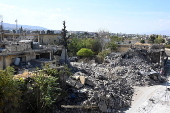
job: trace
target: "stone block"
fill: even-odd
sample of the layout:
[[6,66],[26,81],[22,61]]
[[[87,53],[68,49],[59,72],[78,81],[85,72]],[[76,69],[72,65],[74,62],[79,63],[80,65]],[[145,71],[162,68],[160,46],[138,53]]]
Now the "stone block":
[[85,77],[83,76],[79,76],[79,77],[81,84],[83,84],[84,86],[85,82]]
[[73,79],[78,80],[79,80],[80,76],[72,76]]
[[99,109],[103,112],[107,112],[107,106],[105,102],[104,101],[100,101],[98,107],[99,105]]
[[85,84],[92,86],[94,86],[95,85],[91,79],[90,81],[88,77],[87,79],[86,77]]
[[83,84],[79,83],[81,82],[76,82],[75,88],[79,89],[83,87]]
[[76,81],[70,78],[69,77],[66,81],[67,84],[73,87],[75,86],[76,82]]

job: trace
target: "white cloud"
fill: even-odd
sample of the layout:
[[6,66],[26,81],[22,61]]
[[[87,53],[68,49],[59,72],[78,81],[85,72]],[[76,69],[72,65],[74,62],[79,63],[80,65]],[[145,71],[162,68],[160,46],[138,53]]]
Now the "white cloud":
[[168,26],[170,25],[170,21],[169,20],[161,19],[159,21],[158,19],[159,26],[165,26],[163,27]]
[[71,10],[71,8],[67,8],[67,10]]
[[15,24],[15,20],[17,19],[18,20],[18,24],[28,25],[39,26],[40,26],[52,29],[61,29],[62,25],[62,22],[65,18],[61,12],[62,10],[59,8],[53,8],[47,9],[43,11],[36,11],[22,8],[14,6],[2,4],[0,2],[0,15],[3,15],[3,21],[6,23],[10,23]]

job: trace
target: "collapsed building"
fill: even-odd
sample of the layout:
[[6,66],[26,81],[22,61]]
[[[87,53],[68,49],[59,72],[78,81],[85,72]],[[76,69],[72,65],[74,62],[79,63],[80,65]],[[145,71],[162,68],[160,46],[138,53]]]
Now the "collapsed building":
[[[87,108],[97,108],[96,112],[117,112],[117,111],[130,106],[131,104],[133,93],[133,86],[138,86],[151,85],[158,82],[164,82],[165,80],[161,75],[163,74],[164,58],[165,56],[164,45],[158,45],[142,44],[136,43],[138,44],[131,45],[131,49],[126,52],[122,53],[111,53],[105,58],[104,63],[100,64],[94,63],[83,63],[72,62],[72,71],[74,74],[66,79],[68,96],[63,99],[60,105],[70,112],[72,109],[74,113],[77,109],[78,110],[82,111],[82,109]],[[35,67],[39,67],[45,63],[50,63],[51,66],[56,66],[58,63],[60,58],[57,56],[63,56],[62,62],[64,58],[65,51],[58,51],[59,49],[58,47],[48,46],[39,44],[49,44],[49,38],[42,36],[37,35],[36,37],[28,37],[32,40],[20,40],[24,38],[24,36],[18,38],[13,37],[10,41],[7,37],[4,42],[0,44],[0,68],[4,69],[8,66],[14,66],[19,68],[30,69]],[[51,42],[55,42],[55,38],[51,38]],[[62,109],[58,112],[63,112]],[[38,41],[37,43],[32,41]],[[18,42],[11,42],[16,41]],[[63,53],[63,55],[60,54]]]
[[159,63],[162,67],[164,64],[164,59],[166,56],[165,50],[165,46],[162,44],[152,44],[154,45],[150,44],[145,44],[137,43],[131,46],[132,49],[140,50],[143,55],[145,54],[146,57],[147,55],[147,60],[148,58],[151,62],[155,63]]
[[[144,45],[140,44],[131,45],[131,49],[126,52],[122,53],[111,53],[107,56],[102,64],[98,64],[94,62],[89,63],[85,63],[71,62],[72,67],[73,66],[72,70],[74,73],[74,75],[68,78],[66,82],[68,86],[67,91],[69,95],[61,102],[61,107],[66,109],[59,111],[61,112],[66,111],[73,112],[78,111],[83,111],[88,112],[84,109],[90,109],[95,112],[113,112],[111,113],[117,112],[124,108],[130,107],[134,90],[133,91],[133,86],[140,86],[151,85],[166,81],[163,75],[164,58],[165,56],[164,45],[154,45],[146,44]],[[96,110],[92,110],[95,108]]]
[[46,63],[50,64],[52,66],[56,66],[59,64],[59,60],[61,52],[58,53],[58,49],[59,50],[61,51],[62,49],[61,47],[53,46],[39,45],[39,44],[34,42],[30,40],[20,40],[19,42],[15,43],[1,43],[0,46],[0,68],[3,69],[4,69],[9,66],[13,66],[18,67],[16,66],[23,68],[29,68],[27,69],[34,67],[39,67]]
[[[58,65],[59,65],[60,59],[63,59],[63,57],[61,57],[63,47],[62,46],[58,46],[55,44],[60,43],[61,38],[60,34],[48,33],[44,33],[37,31],[32,31],[32,33],[28,33],[22,29],[22,26],[21,29],[20,28],[19,32],[1,32],[0,41],[0,69],[4,69],[9,66],[20,67],[18,68],[28,69],[36,67],[40,67],[45,64],[47,63],[54,67]],[[2,29],[1,29],[1,31],[6,31]]]

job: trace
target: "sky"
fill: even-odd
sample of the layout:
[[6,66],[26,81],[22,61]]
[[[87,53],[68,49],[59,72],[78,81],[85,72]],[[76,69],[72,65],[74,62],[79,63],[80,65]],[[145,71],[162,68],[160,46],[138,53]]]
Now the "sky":
[[133,34],[142,33],[155,31],[170,30],[170,10],[169,6],[170,4],[170,0],[0,0],[0,13],[3,17],[3,22],[8,23],[15,24],[15,20],[17,19],[19,24],[24,25],[28,25],[39,26],[54,30],[61,30],[63,26],[62,24],[65,19],[67,28],[67,31],[83,31],[96,32],[102,30],[106,30],[110,32],[117,33],[135,33]]

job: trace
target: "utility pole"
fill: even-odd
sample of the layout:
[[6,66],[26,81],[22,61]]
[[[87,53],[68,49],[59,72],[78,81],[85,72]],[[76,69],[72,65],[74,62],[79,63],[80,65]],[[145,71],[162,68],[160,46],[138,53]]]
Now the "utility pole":
[[16,35],[17,33],[17,28],[18,30],[17,26],[18,28],[17,24],[18,20],[17,19],[15,20],[16,24]]
[[1,21],[0,19],[1,23],[0,28],[1,35],[1,37],[0,41],[4,40],[3,39],[3,16],[1,14],[0,17]]

